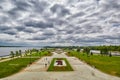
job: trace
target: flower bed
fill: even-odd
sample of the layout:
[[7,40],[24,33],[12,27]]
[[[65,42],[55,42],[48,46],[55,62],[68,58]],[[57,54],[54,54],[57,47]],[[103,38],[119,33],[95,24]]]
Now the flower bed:
[[[72,67],[71,66],[67,60],[66,58],[53,58],[53,59],[47,71],[73,71]],[[57,65],[54,64],[57,62]]]

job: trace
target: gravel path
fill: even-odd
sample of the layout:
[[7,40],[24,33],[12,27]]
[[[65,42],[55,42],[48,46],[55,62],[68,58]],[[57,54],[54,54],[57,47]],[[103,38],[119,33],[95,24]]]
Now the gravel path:
[[[103,73],[98,70],[91,67],[85,63],[84,63],[78,59],[74,57],[67,57],[64,53],[64,52],[60,54],[58,54],[55,52],[53,52],[54,55],[50,57],[44,57],[36,62],[30,66],[29,66],[20,72],[11,76],[1,79],[0,80],[120,80],[120,78],[118,77],[113,76]],[[67,58],[67,59],[71,65],[73,67],[74,71],[66,72],[48,72],[46,71],[49,65],[49,63],[52,59],[53,58]],[[47,64],[47,66],[44,65]]]

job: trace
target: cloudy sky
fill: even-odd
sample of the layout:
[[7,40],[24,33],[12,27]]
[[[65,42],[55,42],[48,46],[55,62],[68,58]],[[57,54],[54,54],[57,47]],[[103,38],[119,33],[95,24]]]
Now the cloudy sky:
[[120,45],[120,0],[0,0],[0,45],[23,45],[44,46],[48,45],[53,46],[60,45],[64,46],[77,45],[81,46],[86,45]]

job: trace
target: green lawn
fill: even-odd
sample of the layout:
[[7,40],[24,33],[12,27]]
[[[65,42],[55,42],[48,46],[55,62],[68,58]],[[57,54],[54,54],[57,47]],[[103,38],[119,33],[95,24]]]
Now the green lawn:
[[[27,67],[27,66],[30,62],[30,58],[15,58],[17,59],[8,60],[10,61],[1,62],[0,65],[0,78],[2,78],[13,74],[17,72],[18,72],[25,67]],[[31,58],[31,62],[33,62],[39,58]]]
[[67,60],[66,58],[59,58],[63,60],[64,60],[67,66],[64,66],[60,67],[54,66],[54,63],[56,59],[60,59],[58,58],[53,58],[53,59],[47,71],[73,71],[72,67],[71,66]]
[[28,66],[26,65],[28,65],[36,60],[40,59],[40,57],[47,56],[51,56],[52,55],[51,52],[50,52],[46,50],[47,51],[43,51],[39,54],[35,52],[32,53],[31,57],[30,59],[30,55],[25,56],[21,58],[16,58],[8,61],[2,62],[0,62],[0,78],[6,77],[16,73],[23,69],[24,68]]
[[117,56],[113,56],[111,57],[107,56],[95,55],[87,56],[86,54],[77,52],[76,51],[72,51],[67,55],[72,56],[74,56],[84,61],[92,66],[96,66],[94,67],[104,72],[112,75],[119,76],[120,78],[120,55],[119,57]]
[[51,56],[52,54],[48,52],[50,51],[45,50],[47,51],[37,52],[39,53],[34,52],[32,53],[32,57],[36,57],[47,56]]
[[29,56],[34,57],[40,57],[47,56],[51,56],[52,55],[51,50],[43,50],[45,51],[33,52],[32,52],[30,56],[30,53],[27,53],[27,55],[23,57],[31,57]]

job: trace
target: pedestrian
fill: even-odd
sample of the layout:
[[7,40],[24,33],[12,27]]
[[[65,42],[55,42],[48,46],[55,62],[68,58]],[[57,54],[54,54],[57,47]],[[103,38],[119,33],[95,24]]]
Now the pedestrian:
[[50,61],[48,61],[48,64],[50,64]]
[[47,63],[45,63],[45,67],[47,67]]

